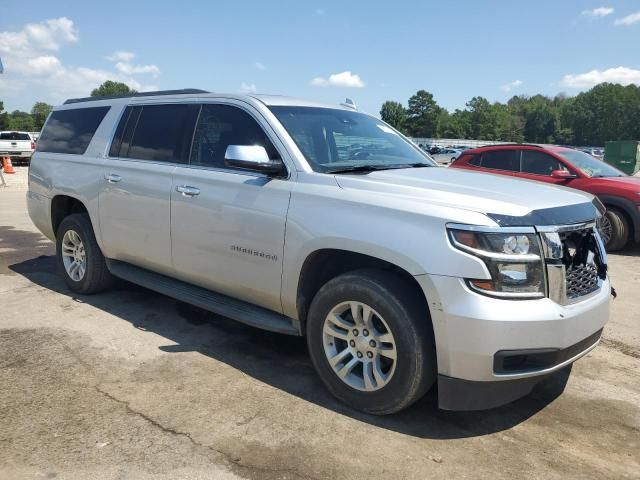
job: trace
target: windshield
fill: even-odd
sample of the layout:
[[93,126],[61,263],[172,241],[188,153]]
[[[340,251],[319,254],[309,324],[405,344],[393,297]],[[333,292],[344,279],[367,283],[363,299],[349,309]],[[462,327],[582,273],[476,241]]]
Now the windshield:
[[590,155],[578,150],[563,150],[555,152],[564,158],[586,175],[590,177],[616,177],[625,176],[627,175],[602,161],[595,158]]
[[314,171],[328,173],[341,170],[372,168],[372,169],[401,168],[411,166],[437,166],[433,161],[383,122],[362,113],[328,108],[306,107],[272,106],[271,110],[289,133],[307,160]]

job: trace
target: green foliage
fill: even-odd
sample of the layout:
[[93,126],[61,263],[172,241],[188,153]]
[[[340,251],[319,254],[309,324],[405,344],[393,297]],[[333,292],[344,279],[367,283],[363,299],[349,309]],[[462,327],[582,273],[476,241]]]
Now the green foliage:
[[9,129],[8,128],[8,124],[9,122],[8,117],[8,113],[4,111],[4,105],[2,101],[0,101],[0,131]]
[[[432,94],[421,89],[409,99],[406,119],[403,123],[403,130],[414,137],[441,138],[463,138],[487,140],[575,145],[604,145],[608,140],[640,139],[640,86],[603,83],[574,97],[560,94],[553,98],[542,95],[529,96],[514,96],[505,104],[500,102],[492,103],[482,97],[473,97],[462,111],[458,109],[451,113],[438,106]],[[404,107],[397,102],[385,102],[380,114],[387,122],[392,112],[400,112]]]
[[398,130],[404,132],[404,129],[407,118],[407,111],[401,103],[393,101],[385,101],[382,106],[380,112],[381,119]]
[[42,102],[36,102],[31,110],[31,115],[33,119],[35,131],[40,131],[43,126],[45,121],[52,109],[52,106],[46,103]]
[[93,96],[101,96],[120,95],[136,93],[137,92],[124,83],[107,80],[101,85],[97,88],[93,90],[90,95]]
[[8,121],[8,130],[24,131],[34,131],[35,126],[34,121],[32,117],[29,113],[16,110],[9,114]]
[[437,104],[432,94],[424,90],[419,90],[416,94],[411,97],[408,102],[408,106],[407,132],[411,135],[417,137],[431,137],[435,135],[437,130],[439,116],[442,109]]

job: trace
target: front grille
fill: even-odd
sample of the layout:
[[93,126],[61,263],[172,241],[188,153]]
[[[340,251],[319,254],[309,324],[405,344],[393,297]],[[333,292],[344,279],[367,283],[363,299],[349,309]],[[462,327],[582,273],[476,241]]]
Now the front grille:
[[566,297],[567,301],[574,301],[597,290],[599,286],[599,278],[606,277],[606,267],[603,263],[596,237],[596,230],[592,227],[560,233],[563,252],[562,261],[565,267],[565,277]]
[[567,298],[570,300],[592,293],[598,289],[598,267],[594,264],[583,264],[581,265],[572,265],[567,268],[566,273],[566,290]]

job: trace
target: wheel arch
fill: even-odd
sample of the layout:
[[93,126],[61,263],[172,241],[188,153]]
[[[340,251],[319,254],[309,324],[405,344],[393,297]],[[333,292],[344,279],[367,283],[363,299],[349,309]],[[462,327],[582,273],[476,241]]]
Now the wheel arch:
[[74,213],[88,213],[88,210],[82,201],[72,196],[61,194],[53,197],[51,201],[51,226],[55,237],[57,233],[58,227],[65,217]]
[[598,197],[607,209],[616,209],[622,213],[631,228],[631,233],[630,237],[637,242],[640,242],[640,211],[634,203],[627,199],[615,196],[603,195],[598,195]]
[[310,304],[319,289],[330,280],[342,274],[357,270],[368,269],[386,271],[402,278],[413,291],[430,316],[429,305],[424,292],[412,273],[393,262],[360,252],[335,248],[322,248],[309,253],[302,264],[298,278],[296,297],[296,309],[301,326],[302,333],[305,333],[307,316]]

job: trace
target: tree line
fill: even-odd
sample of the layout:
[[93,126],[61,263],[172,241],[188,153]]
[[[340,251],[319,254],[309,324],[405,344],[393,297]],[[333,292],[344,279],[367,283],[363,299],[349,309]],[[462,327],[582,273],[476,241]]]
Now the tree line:
[[[17,110],[10,112],[4,110],[4,103],[0,100],[0,131],[7,131],[5,130],[18,131],[37,132],[41,130],[48,116],[52,109],[52,106],[44,102],[36,102],[29,112]],[[92,90],[90,96],[106,96],[111,95],[135,93],[135,91],[123,83],[108,80],[96,88]]]
[[3,102],[0,100],[0,131],[10,130],[15,131],[20,131],[35,132],[40,131],[44,123],[53,106],[43,102],[36,102],[29,112],[17,110],[10,112],[5,111]]
[[531,96],[515,95],[505,103],[497,102],[492,103],[482,97],[474,97],[466,103],[466,108],[450,112],[439,106],[431,93],[425,90],[420,90],[410,97],[406,106],[396,101],[383,102],[380,113],[382,119],[405,134],[413,137],[436,138],[451,138],[574,145],[602,145],[611,140],[640,140],[640,86],[603,83],[573,97],[560,94],[552,98],[541,94]]

